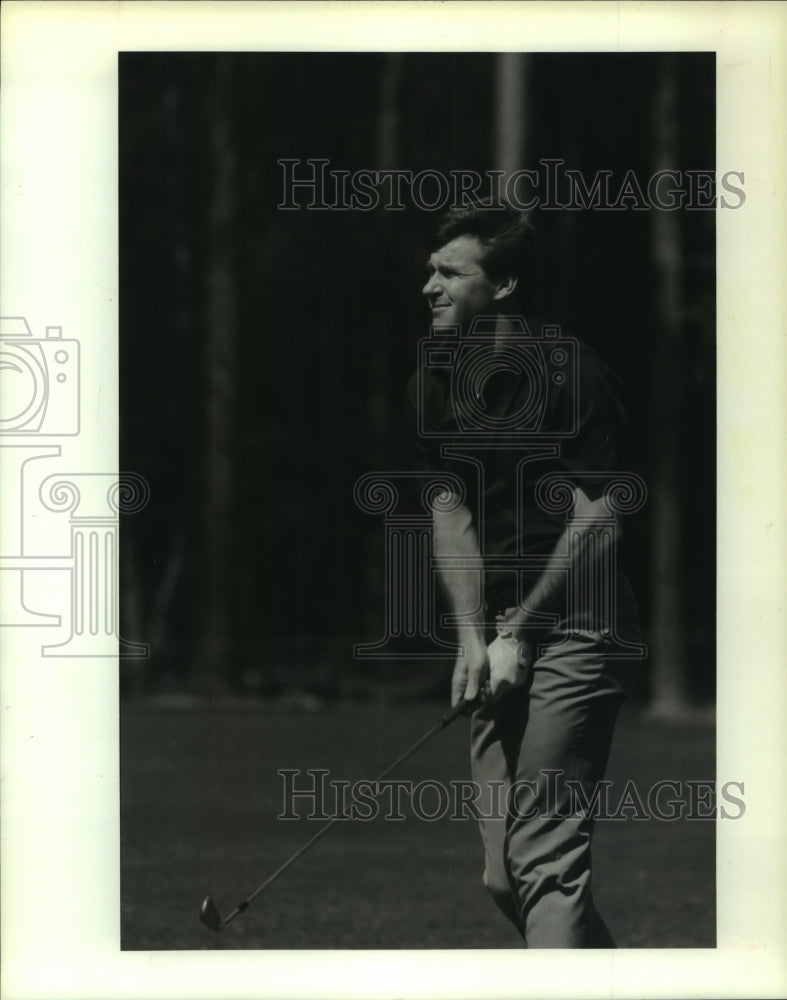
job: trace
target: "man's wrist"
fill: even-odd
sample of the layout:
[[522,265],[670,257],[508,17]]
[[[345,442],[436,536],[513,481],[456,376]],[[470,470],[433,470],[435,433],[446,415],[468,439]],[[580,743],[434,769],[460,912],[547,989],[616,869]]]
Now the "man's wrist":
[[466,652],[481,651],[485,651],[487,647],[484,630],[480,623],[473,623],[475,624],[461,626],[458,630],[458,635],[459,641],[465,648]]
[[526,609],[520,608],[505,624],[507,629],[511,630],[511,636],[518,640],[525,640],[533,644],[538,642],[540,637],[552,629],[555,619],[551,615],[537,612],[530,612]]
[[518,641],[526,639],[529,621],[528,617],[521,609],[505,622],[504,630],[499,634],[505,637]]

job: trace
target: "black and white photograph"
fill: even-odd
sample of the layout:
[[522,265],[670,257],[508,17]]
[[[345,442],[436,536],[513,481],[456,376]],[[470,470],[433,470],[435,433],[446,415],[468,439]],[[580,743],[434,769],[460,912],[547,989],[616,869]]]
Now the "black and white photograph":
[[[15,747],[40,695],[52,708],[46,744],[29,739],[7,793],[4,870],[34,868],[17,817],[47,816],[68,847],[62,861],[46,850],[40,878],[81,880],[92,916],[67,926],[77,953],[107,941],[116,968],[160,970],[138,987],[147,996],[207,996],[228,968],[232,987],[286,996],[405,995],[405,968],[428,969],[429,995],[459,995],[447,969],[478,961],[462,996],[512,996],[520,972],[531,992],[579,962],[603,995],[707,995],[683,978],[693,962],[717,985],[729,953],[761,947],[763,995],[778,995],[783,958],[769,937],[786,921],[756,862],[779,852],[778,814],[764,818],[765,777],[780,761],[764,730],[784,697],[772,658],[780,523],[764,476],[773,471],[784,352],[773,354],[774,300],[750,285],[778,269],[772,165],[730,137],[747,112],[731,81],[731,48],[693,22],[612,44],[575,4],[490,4],[490,31],[478,4],[402,4],[398,34],[389,4],[309,4],[263,5],[229,5],[225,32],[201,4],[96,4],[115,23],[105,59],[115,86],[68,128],[69,91],[53,98],[52,149],[68,133],[70,173],[52,180],[65,214],[46,265],[65,263],[42,305],[8,263],[2,306],[4,508],[2,627],[15,665],[3,678]],[[763,8],[731,4],[761,94],[765,52],[783,81],[785,52],[765,40]],[[25,220],[24,155],[7,157],[3,194],[11,233]],[[19,808],[22,786],[44,769],[53,805]],[[45,192],[50,167],[35,157],[30,190]],[[555,8],[573,9],[587,30],[563,28]],[[760,147],[781,98],[756,117]],[[43,970],[13,996],[45,995]],[[110,965],[97,964],[95,992],[104,996]],[[11,135],[21,132],[7,95],[3,117]],[[74,764],[56,764],[61,744],[77,748]],[[92,274],[69,300],[69,274]],[[27,662],[37,681],[24,687],[16,665]],[[52,4],[68,28],[73,5]],[[451,12],[468,30],[441,30]],[[79,313],[92,288],[101,306]],[[59,905],[82,907],[81,887]],[[765,418],[774,443],[756,439]],[[111,890],[87,871],[111,873]],[[100,122],[100,153],[87,142]],[[9,79],[26,81],[18,59]]]
[[[121,668],[121,899],[123,948],[217,947],[217,939],[187,915],[200,885],[210,890],[208,925],[248,894],[343,809],[347,815],[223,932],[222,947],[297,948],[688,947],[715,947],[715,824],[719,807],[737,816],[745,807],[740,787],[715,788],[715,219],[746,203],[742,177],[715,175],[715,58],[713,53],[131,53],[119,56],[120,466],[145,476],[155,501],[121,522],[122,635],[151,642],[150,658]],[[376,791],[371,781],[452,705],[452,692],[471,708]],[[493,645],[501,612],[511,638]]]

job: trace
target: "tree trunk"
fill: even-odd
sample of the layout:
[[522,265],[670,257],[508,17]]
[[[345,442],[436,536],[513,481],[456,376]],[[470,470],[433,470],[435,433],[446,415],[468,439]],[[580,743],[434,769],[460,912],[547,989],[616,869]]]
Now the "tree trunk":
[[527,64],[527,55],[520,53],[500,53],[496,59],[496,116],[495,145],[496,167],[508,174],[522,168],[524,156],[527,130],[525,87]]
[[206,342],[206,478],[205,482],[206,610],[206,647],[199,659],[197,685],[210,693],[227,687],[230,665],[234,656],[232,611],[234,518],[233,501],[234,484],[233,451],[234,401],[236,386],[236,338],[237,312],[234,257],[235,187],[235,152],[231,134],[232,84],[233,80],[232,57],[218,56],[212,110],[213,126],[213,158],[215,166],[213,201],[208,227],[207,282],[209,321]]
[[[650,488],[653,517],[652,601],[650,647],[651,677],[651,712],[661,716],[674,716],[688,710],[685,677],[685,652],[682,589],[680,478],[681,420],[683,410],[685,377],[682,356],[681,212],[654,209],[651,214],[654,270],[654,313],[658,320],[654,335],[654,389],[653,393],[654,447],[653,479]],[[665,54],[661,63],[654,110],[655,171],[674,166],[678,158],[676,65],[674,56]]]

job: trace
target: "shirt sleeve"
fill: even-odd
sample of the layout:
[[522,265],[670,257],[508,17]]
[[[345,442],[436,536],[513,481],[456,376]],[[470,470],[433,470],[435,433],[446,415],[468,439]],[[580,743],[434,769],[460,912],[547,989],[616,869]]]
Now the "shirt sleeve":
[[619,378],[595,351],[585,348],[579,352],[572,375],[556,396],[556,418],[571,432],[561,443],[558,465],[585,491],[591,500],[598,498],[614,473],[622,469],[625,451],[626,421],[621,398],[621,383]]
[[448,466],[441,454],[439,432],[443,424],[446,400],[444,390],[433,376],[422,369],[413,374],[407,384],[405,405],[407,426],[418,469],[424,472],[435,472],[444,471]]

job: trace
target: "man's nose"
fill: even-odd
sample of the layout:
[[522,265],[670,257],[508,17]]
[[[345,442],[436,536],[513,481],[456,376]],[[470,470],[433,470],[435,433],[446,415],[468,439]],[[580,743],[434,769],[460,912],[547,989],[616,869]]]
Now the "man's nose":
[[422,289],[422,294],[426,296],[438,294],[440,290],[439,282],[436,274],[431,274]]

